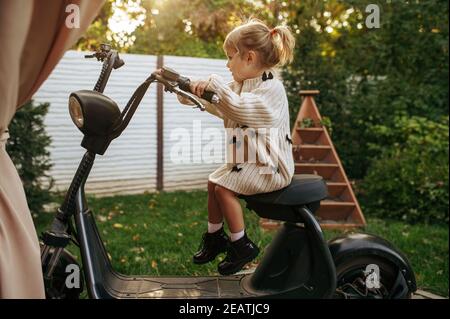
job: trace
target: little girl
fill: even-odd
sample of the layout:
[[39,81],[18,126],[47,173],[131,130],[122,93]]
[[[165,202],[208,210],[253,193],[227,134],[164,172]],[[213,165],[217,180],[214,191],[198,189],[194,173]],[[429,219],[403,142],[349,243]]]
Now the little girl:
[[[274,68],[292,61],[293,57],[294,38],[287,27],[279,26],[271,29],[258,19],[252,19],[233,30],[226,37],[223,47],[228,59],[227,66],[231,72],[234,80],[227,84],[218,76],[213,74],[205,81],[192,81],[191,86],[192,93],[200,97],[205,90],[215,92],[221,100],[218,104],[211,104],[203,100],[207,111],[222,119],[228,134],[227,140],[232,150],[232,158],[210,175],[208,183],[208,229],[203,236],[200,250],[193,257],[193,263],[200,264],[211,262],[220,252],[227,252],[226,258],[218,265],[218,272],[223,275],[232,274],[242,269],[245,264],[253,260],[259,254],[259,248],[247,237],[241,206],[238,198],[238,194],[249,195],[276,191],[289,185],[294,173],[294,164],[290,136],[288,101],[283,84],[276,76]],[[229,238],[222,227],[224,217],[231,233]],[[248,160],[248,153],[254,151],[257,155],[257,160]],[[237,136],[246,135],[246,140],[238,141]],[[180,103],[189,104],[186,99],[179,97]],[[240,156],[241,160],[236,160],[240,153],[244,152],[244,156]]]

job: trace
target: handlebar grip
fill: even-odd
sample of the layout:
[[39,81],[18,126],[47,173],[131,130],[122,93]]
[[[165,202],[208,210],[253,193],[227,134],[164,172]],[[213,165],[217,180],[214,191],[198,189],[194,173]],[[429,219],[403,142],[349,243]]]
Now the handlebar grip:
[[[201,97],[203,99],[211,103],[216,104],[219,102],[219,98],[215,92],[211,91],[204,91],[204,92]],[[190,87],[190,79],[185,77],[180,76],[178,80],[179,86],[180,89],[187,92],[192,94]]]
[[219,102],[219,99],[215,92],[209,91],[204,91],[204,92],[201,97],[202,98],[207,101],[211,103],[216,104]]

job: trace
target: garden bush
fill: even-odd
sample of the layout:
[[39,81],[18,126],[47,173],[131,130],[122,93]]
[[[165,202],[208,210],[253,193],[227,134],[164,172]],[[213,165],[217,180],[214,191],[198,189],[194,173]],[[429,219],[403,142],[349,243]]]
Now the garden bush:
[[373,133],[380,137],[384,137],[390,148],[384,149],[377,144],[371,145],[372,150],[381,154],[374,160],[363,182],[360,199],[367,215],[403,220],[410,223],[424,222],[429,223],[448,223],[449,219],[448,205],[449,197],[448,191],[449,187],[448,179],[449,169],[449,146],[448,117],[442,118],[438,123],[422,117],[404,117],[395,118],[393,127],[379,125],[375,127]]
[[49,107],[49,103],[42,103],[35,105],[32,100],[21,108],[15,115],[9,126],[10,139],[7,141],[6,149],[17,169],[24,187],[29,207],[32,213],[36,214],[43,210],[43,205],[51,201],[51,188],[53,184],[53,179],[47,175],[51,165],[48,148],[51,142],[50,138],[45,131],[44,119]]

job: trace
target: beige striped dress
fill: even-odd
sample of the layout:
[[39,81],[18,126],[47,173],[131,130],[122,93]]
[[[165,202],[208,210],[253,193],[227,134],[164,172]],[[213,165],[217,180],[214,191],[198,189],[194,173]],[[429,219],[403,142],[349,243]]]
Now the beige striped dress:
[[[218,75],[213,74],[208,78],[209,83],[206,90],[215,92],[221,100],[218,104],[211,104],[202,100],[208,112],[222,119],[226,130],[227,145],[226,162],[209,176],[209,181],[240,194],[247,195],[276,191],[289,185],[294,174],[294,164],[292,151],[288,102],[285,90],[281,81],[277,78],[274,70],[265,70],[264,75],[245,80],[241,83],[234,81],[227,83]],[[192,105],[186,100],[179,97],[180,103]]]

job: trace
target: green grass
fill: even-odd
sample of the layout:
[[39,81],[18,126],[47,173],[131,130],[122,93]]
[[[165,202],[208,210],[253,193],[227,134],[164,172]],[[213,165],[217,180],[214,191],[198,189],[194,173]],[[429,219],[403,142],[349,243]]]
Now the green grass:
[[[207,193],[203,191],[177,192],[95,198],[88,198],[89,206],[95,213],[98,226],[115,269],[124,274],[167,275],[217,275],[217,261],[205,265],[194,265],[190,259],[198,247],[201,237],[207,226]],[[395,221],[387,221],[369,218],[366,232],[376,234],[389,240],[409,258],[417,277],[418,287],[448,297],[448,274],[449,270],[448,259],[448,228],[443,226],[408,225]],[[265,247],[270,241],[275,232],[262,230],[258,225],[258,215],[245,209],[244,214],[248,235],[260,248]],[[35,218],[38,234],[48,228],[53,218],[52,214],[42,214]],[[334,231],[326,231],[325,236],[329,239],[340,233]],[[75,247],[72,246],[68,249],[77,254]],[[262,258],[261,253],[256,262]]]

